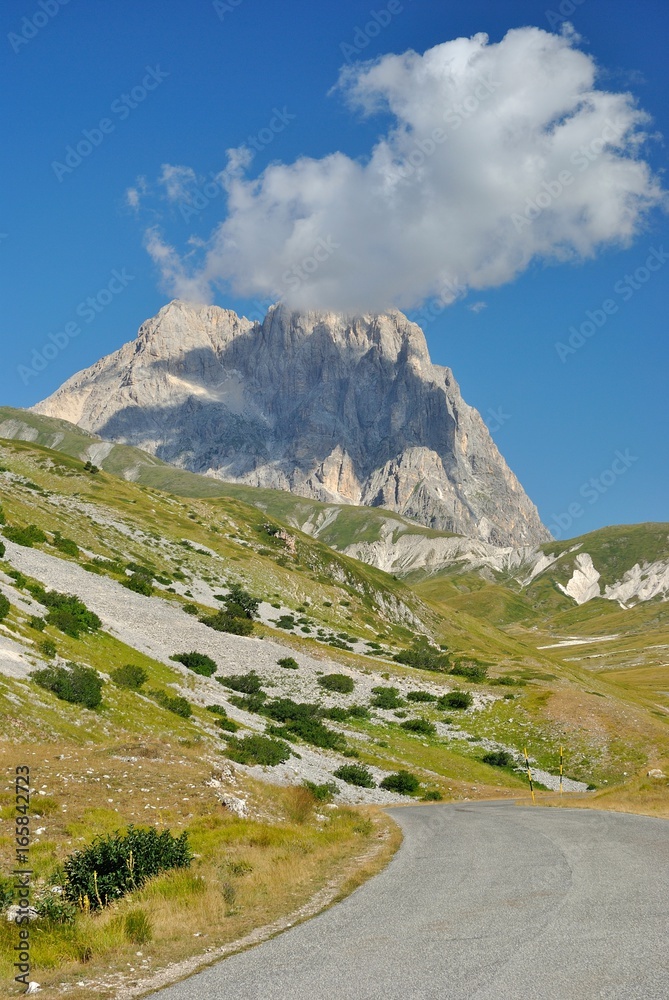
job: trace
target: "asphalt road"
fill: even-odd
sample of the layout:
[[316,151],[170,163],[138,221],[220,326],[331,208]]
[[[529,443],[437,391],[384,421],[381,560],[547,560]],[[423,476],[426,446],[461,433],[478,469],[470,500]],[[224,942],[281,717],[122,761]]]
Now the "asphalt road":
[[473,802],[453,805],[389,810],[404,830],[405,842],[387,869],[337,906],[263,944],[225,960],[182,983],[153,994],[159,1000],[361,1000],[663,1000],[669,998],[669,822],[656,819],[600,812]]

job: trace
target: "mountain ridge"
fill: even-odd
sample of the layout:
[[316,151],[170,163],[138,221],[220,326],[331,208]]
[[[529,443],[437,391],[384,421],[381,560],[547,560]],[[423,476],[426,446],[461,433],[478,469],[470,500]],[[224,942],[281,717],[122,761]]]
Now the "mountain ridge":
[[477,537],[495,544],[534,544],[551,538],[535,508],[500,454],[478,412],[466,404],[450,369],[431,363],[423,331],[397,311],[351,318],[333,313],[295,313],[280,305],[271,307],[261,325],[215,306],[193,307],[175,299],[142,325],[137,338],[66,381],[54,394],[33,406],[33,412],[66,419],[111,440],[132,444],[175,465],[225,481],[281,489],[323,501],[384,507],[434,528]]

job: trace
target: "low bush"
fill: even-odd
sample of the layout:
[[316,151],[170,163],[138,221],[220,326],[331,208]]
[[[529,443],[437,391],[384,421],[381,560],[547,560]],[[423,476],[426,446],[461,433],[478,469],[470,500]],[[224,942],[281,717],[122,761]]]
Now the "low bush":
[[374,707],[388,710],[400,707],[405,703],[399,696],[399,688],[388,686],[377,686],[372,689],[373,697],[370,704]]
[[97,631],[102,625],[100,618],[75,596],[53,591],[46,591],[38,585],[31,588],[31,592],[41,604],[47,607],[48,611],[46,617],[48,623],[73,638],[78,638],[83,633]]
[[4,620],[8,614],[10,610],[10,603],[6,596],[0,591],[0,621]]
[[323,710],[322,716],[333,721],[343,722],[347,720],[349,716],[348,708],[338,707],[334,707]]
[[316,801],[323,804],[331,802],[338,791],[338,786],[333,782],[327,782],[319,784],[305,779],[303,786],[310,791]]
[[248,695],[234,695],[229,698],[231,704],[241,709],[254,713],[260,713],[267,696],[263,690],[257,693]]
[[486,680],[488,668],[487,665],[475,660],[463,660],[453,663],[450,673],[454,675],[461,676],[470,681],[476,683],[481,683]]
[[319,706],[308,703],[297,703],[288,698],[278,698],[264,704],[260,710],[261,714],[284,724],[279,735],[288,738],[293,735],[315,746],[326,749],[342,749],[345,745],[345,739],[339,734],[334,732],[322,723],[319,717],[321,713]]
[[319,677],[317,683],[327,691],[345,694],[349,694],[353,692],[355,686],[354,681],[351,677],[338,673],[332,673]]
[[136,828],[130,825],[125,832],[96,837],[88,847],[69,856],[64,863],[64,897],[82,908],[96,910],[108,905],[129,892],[140,888],[149,879],[166,870],[190,867],[193,856],[188,843],[187,831],[175,838],[168,830],[159,833],[156,828]]
[[358,704],[354,704],[349,706],[348,706],[346,710],[349,717],[361,719],[369,719],[372,715],[366,706]]
[[447,654],[439,648],[431,645],[425,638],[414,641],[411,647],[393,656],[395,661],[420,669],[442,672],[446,672],[449,667],[449,659]]
[[33,524],[25,526],[20,526],[4,525],[3,532],[6,538],[16,544],[26,547],[31,547],[35,544],[43,543],[47,541],[47,535],[37,526]]
[[277,660],[277,664],[281,667],[287,669],[292,669],[294,670],[299,668],[299,665],[296,660],[292,657],[284,657]]
[[37,616],[31,616],[28,620],[28,625],[32,628],[38,631],[43,631],[46,627],[46,621],[44,618]]
[[132,591],[144,596],[151,596],[153,593],[153,588],[150,576],[142,574],[134,573],[131,576],[121,582],[123,586]]
[[33,680],[44,689],[50,691],[60,699],[72,703],[81,704],[90,709],[98,707],[102,699],[102,688],[104,682],[95,669],[77,664],[71,664],[66,667],[50,666],[37,671],[31,675]]
[[56,531],[53,536],[52,545],[57,549],[67,555],[75,557],[79,557],[79,548],[76,542],[69,538],[63,537],[59,531]]
[[6,553],[6,548],[5,544],[1,541],[0,542],[0,559],[4,558],[4,557]]
[[495,751],[491,751],[484,754],[481,759],[483,763],[493,766],[500,767],[507,767],[513,763],[513,758],[511,754],[503,750],[499,750]]
[[40,644],[39,648],[41,653],[48,659],[55,657],[57,650],[55,643],[49,638],[43,640]]
[[74,903],[53,892],[48,891],[35,902],[35,908],[39,917],[43,920],[47,921],[52,925],[71,925],[75,923],[77,910]]
[[426,735],[432,735],[436,734],[436,726],[427,719],[419,718],[417,719],[408,719],[400,723],[400,727],[410,732]]
[[291,615],[281,615],[276,621],[276,627],[288,630],[292,629],[295,625],[295,618]]
[[372,775],[364,765],[352,764],[346,764],[341,766],[333,773],[335,777],[339,778],[349,784],[365,788],[375,788],[376,784]]
[[196,605],[192,603],[186,603],[182,606],[182,610],[186,613],[190,615],[198,615],[198,609]]
[[227,756],[233,761],[241,764],[271,766],[275,766],[288,760],[291,755],[291,750],[287,743],[281,740],[257,734],[244,737],[228,737]]
[[442,801],[443,797],[441,792],[437,789],[428,789],[421,797],[423,801]]
[[246,617],[240,617],[230,614],[229,611],[221,610],[213,615],[200,617],[199,621],[209,627],[217,631],[244,636],[250,635],[253,631],[253,623],[251,619]]
[[380,788],[400,794],[409,795],[413,795],[419,790],[420,786],[419,780],[411,773],[405,770],[401,770],[397,772],[387,776],[380,782]]
[[224,706],[217,704],[206,705],[206,710],[214,714],[218,715],[222,717],[227,717],[227,711]]
[[216,719],[218,727],[225,731],[233,733],[238,731],[240,727],[238,723],[231,719],[226,717],[220,717]]
[[111,672],[110,676],[112,680],[117,686],[136,691],[139,690],[148,678],[148,674],[145,669],[140,666],[132,664],[127,664],[118,668]]
[[202,676],[211,676],[215,674],[217,669],[217,665],[213,659],[207,655],[194,651],[174,654],[169,658],[173,661],[180,662],[190,670]]
[[246,694],[258,694],[261,690],[261,679],[256,672],[252,670],[245,674],[218,677],[217,679],[222,685],[233,690]]
[[413,690],[408,692],[406,696],[409,701],[416,702],[437,702],[437,696],[429,692],[421,690]]
[[153,690],[148,693],[161,707],[183,718],[189,718],[192,714],[192,708],[188,701],[184,697],[178,696],[172,696],[162,690]]
[[439,708],[462,709],[468,709],[473,703],[473,697],[469,692],[457,690],[453,690],[447,694],[440,697],[437,704]]

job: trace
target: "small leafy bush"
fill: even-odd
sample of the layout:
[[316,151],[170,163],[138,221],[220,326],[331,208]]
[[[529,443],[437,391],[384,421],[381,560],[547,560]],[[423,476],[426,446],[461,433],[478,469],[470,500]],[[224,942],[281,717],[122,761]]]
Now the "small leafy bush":
[[37,526],[32,524],[25,526],[18,526],[4,525],[3,532],[5,537],[16,544],[26,547],[33,547],[34,544],[42,543],[47,541],[47,535]]
[[2,621],[8,614],[10,610],[10,602],[4,594],[0,592],[0,621]]
[[48,623],[73,638],[78,638],[82,632],[93,632],[98,630],[102,624],[100,618],[75,596],[61,593],[56,591],[45,591],[40,585],[31,587],[31,592],[41,604],[47,607],[48,611],[46,618]]
[[53,925],[70,925],[74,923],[76,918],[76,906],[70,901],[57,894],[48,892],[35,902],[35,908],[40,918],[47,921]]
[[217,669],[217,665],[213,659],[207,655],[194,651],[175,654],[169,657],[173,661],[180,662],[189,669],[202,676],[211,676],[215,674]]
[[387,776],[380,782],[380,788],[400,794],[409,795],[413,795],[419,790],[420,784],[415,775],[405,770],[401,770],[397,772]]
[[339,767],[333,774],[337,777],[349,784],[365,788],[375,788],[376,784],[372,775],[365,766],[356,764],[346,764]]
[[408,719],[400,723],[400,727],[407,731],[425,735],[434,735],[436,732],[436,726],[427,719],[419,718],[417,719]]
[[440,697],[438,703],[438,708],[463,709],[468,709],[473,703],[473,698],[470,692],[454,690]]
[[409,701],[416,702],[437,702],[437,696],[429,692],[422,690],[413,690],[408,692],[406,696]]
[[219,717],[217,720],[217,725],[223,730],[229,732],[234,733],[238,731],[240,727],[238,723],[231,719],[226,717]]
[[217,631],[244,636],[250,635],[253,631],[253,623],[251,619],[245,616],[238,616],[230,614],[229,611],[221,610],[213,615],[200,617],[199,621],[209,627]]
[[483,763],[493,766],[500,767],[507,767],[513,763],[513,758],[507,751],[501,750],[486,752],[481,759]]
[[41,617],[37,616],[31,616],[28,621],[29,626],[34,629],[38,631],[43,631],[47,624],[45,619]]
[[325,804],[331,801],[338,792],[338,786],[333,782],[326,782],[320,784],[305,780],[302,785],[309,790],[317,802]]
[[275,766],[288,760],[291,755],[291,749],[284,741],[270,737],[256,734],[243,737],[228,737],[227,756],[232,760],[241,764],[271,766]]
[[148,693],[161,707],[183,718],[189,718],[192,714],[192,708],[186,698],[179,696],[172,696],[162,690],[153,690]]
[[122,585],[128,589],[144,596],[151,596],[153,593],[153,588],[151,578],[145,574],[134,573],[129,577],[122,581]]
[[373,697],[370,704],[374,707],[388,710],[401,707],[404,703],[399,696],[399,688],[388,686],[375,686],[372,690]]
[[257,694],[262,690],[261,683],[261,679],[255,671],[252,670],[245,674],[219,677],[216,679],[224,686],[233,690],[246,694]]
[[227,711],[224,706],[217,704],[206,705],[206,710],[214,714],[218,715],[222,717],[227,717]]
[[4,557],[6,553],[6,548],[5,544],[1,541],[0,542],[0,559],[4,558]]
[[395,661],[420,669],[442,672],[447,672],[449,665],[449,659],[447,654],[439,648],[431,645],[426,639],[422,638],[413,642],[411,647],[393,656]]
[[317,683],[327,691],[345,694],[349,694],[353,692],[354,688],[354,680],[350,677],[346,675],[338,673],[332,673],[319,677]]
[[281,667],[286,669],[290,669],[294,670],[299,668],[299,665],[296,660],[292,657],[284,657],[277,660],[277,664]]
[[486,680],[488,668],[487,665],[475,660],[463,660],[453,663],[450,673],[454,675],[461,676],[470,681],[476,683],[481,683]]
[[48,659],[52,659],[56,655],[57,649],[55,644],[52,640],[47,638],[41,642],[39,648],[42,654]]
[[69,538],[63,537],[59,531],[56,531],[53,536],[52,545],[57,549],[67,555],[75,557],[79,557],[79,548],[76,542]]
[[437,789],[428,789],[421,797],[423,801],[442,801],[443,797],[441,792]]
[[193,856],[188,843],[187,831],[175,838],[167,829],[160,833],[154,828],[136,828],[130,825],[125,832],[96,837],[89,847],[75,852],[66,859],[63,866],[65,876],[64,897],[82,907],[96,910],[108,905],[129,892],[140,888],[149,879],[167,870],[190,867]]
[[255,694],[245,695],[234,695],[229,698],[231,704],[241,709],[254,713],[260,713],[267,696],[265,692],[261,691]]
[[81,704],[90,709],[98,707],[102,699],[103,680],[94,668],[73,664],[67,667],[51,666],[39,670],[32,674],[32,678],[40,687],[53,693],[60,699],[72,703]]
[[349,716],[348,709],[343,707],[334,707],[323,710],[322,715],[323,717],[334,721],[343,722],[347,720]]
[[138,691],[148,679],[148,674],[145,669],[140,666],[132,664],[127,664],[112,671],[110,675],[112,680],[117,686],[136,691]]
[[294,616],[290,615],[281,615],[276,621],[276,627],[288,630],[292,629],[295,625],[295,621]]
[[190,602],[183,605],[182,610],[186,613],[190,615],[198,615],[198,609],[196,605]]
[[361,719],[368,719],[372,716],[367,706],[356,704],[348,706],[346,710],[349,717]]

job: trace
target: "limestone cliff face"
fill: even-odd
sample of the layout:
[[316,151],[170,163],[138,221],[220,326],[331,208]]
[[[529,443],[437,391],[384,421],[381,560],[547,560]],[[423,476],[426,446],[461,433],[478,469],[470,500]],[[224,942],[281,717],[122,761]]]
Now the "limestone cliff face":
[[218,307],[196,307],[175,300],[141,326],[136,340],[69,379],[57,392],[34,407],[36,412],[69,420],[108,439],[133,444],[179,466],[228,481],[282,489],[321,500],[380,506],[403,513],[426,525],[506,545],[533,544],[550,538],[535,508],[497,450],[478,412],[464,402],[450,369],[431,364],[423,331],[399,312],[353,317],[327,313],[293,313],[280,306],[271,307],[261,326]]

